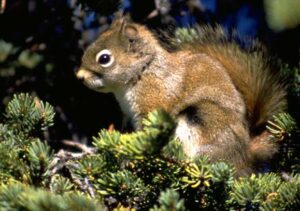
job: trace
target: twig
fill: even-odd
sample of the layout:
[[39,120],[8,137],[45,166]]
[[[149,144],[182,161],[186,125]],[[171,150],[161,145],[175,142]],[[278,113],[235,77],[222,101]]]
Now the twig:
[[92,198],[95,198],[95,192],[92,186],[89,182],[87,178],[88,177],[85,177],[84,182],[87,188],[88,193],[89,193]]
[[86,155],[95,153],[95,149],[79,143],[72,141],[68,140],[64,140],[63,143],[70,146],[76,147],[82,150],[84,152],[79,153],[75,153],[71,152],[61,149],[55,156],[50,165],[50,172],[51,176],[56,174],[57,172],[66,167],[69,170],[70,176],[71,181],[76,185],[83,191],[87,192],[93,198],[95,198],[95,192],[92,186],[89,182],[87,178],[84,178],[84,181],[82,181],[74,175],[72,173],[69,169],[78,168],[78,167],[75,163],[71,162],[67,162],[71,160],[76,160],[80,159]]
[[86,153],[74,153],[63,150],[60,150],[55,156],[54,158],[50,164],[50,169],[51,175],[57,174],[56,173],[67,165],[67,161],[72,160],[76,160],[81,159],[84,155],[85,157]]
[[73,178],[71,178],[74,184],[76,184],[83,192],[85,190],[84,186],[80,180],[80,179],[72,177]]
[[85,192],[89,193],[89,195],[93,198],[95,198],[95,192],[92,186],[89,182],[87,178],[85,176],[84,181],[82,181],[78,178],[77,178],[72,174],[71,173],[71,178],[70,178],[74,184],[78,186],[80,190],[84,191]]
[[83,152],[87,154],[94,154],[96,150],[95,148],[86,146],[87,145],[77,142],[76,142],[72,140],[65,140],[61,141],[64,142],[62,143],[68,146],[75,147],[79,149]]

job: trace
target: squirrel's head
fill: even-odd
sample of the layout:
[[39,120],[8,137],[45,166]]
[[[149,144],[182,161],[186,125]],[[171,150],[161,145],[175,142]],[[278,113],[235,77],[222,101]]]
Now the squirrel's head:
[[138,80],[154,59],[161,48],[155,38],[148,29],[138,24],[129,23],[123,19],[118,19],[112,23],[112,25],[110,29],[102,34],[95,42],[90,45],[84,53],[81,66],[76,76],[83,81],[85,85],[94,90],[101,92],[115,92],[130,86]]

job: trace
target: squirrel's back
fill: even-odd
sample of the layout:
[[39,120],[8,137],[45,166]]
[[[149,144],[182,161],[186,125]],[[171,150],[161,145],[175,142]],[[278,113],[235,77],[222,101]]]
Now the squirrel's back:
[[272,72],[267,53],[266,53],[258,43],[253,43],[253,50],[247,50],[243,49],[234,41],[228,41],[227,35],[220,26],[213,28],[209,26],[198,28],[197,37],[193,43],[187,43],[182,46],[181,49],[187,49],[199,53],[204,53],[220,62],[227,71],[237,89],[243,95],[247,109],[248,118],[251,135],[255,136],[262,132],[263,128],[268,120],[274,115],[285,110],[287,106],[286,97],[286,88],[280,79],[278,72]]

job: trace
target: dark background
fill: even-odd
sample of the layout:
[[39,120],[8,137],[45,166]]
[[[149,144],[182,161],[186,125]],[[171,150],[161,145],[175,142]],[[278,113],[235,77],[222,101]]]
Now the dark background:
[[[247,48],[254,38],[260,40],[266,47],[274,58],[282,64],[288,64],[290,68],[299,67],[300,28],[297,21],[281,26],[275,26],[269,23],[270,19],[266,18],[271,11],[266,5],[266,1],[228,0],[163,0],[156,6],[153,0],[125,0],[120,2],[113,0],[90,0],[86,1],[72,0],[7,0],[5,7],[0,15],[0,39],[13,45],[14,49],[4,61],[0,61],[0,111],[3,112],[5,105],[15,92],[28,92],[50,102],[55,107],[56,113],[55,126],[50,129],[48,139],[53,143],[57,143],[63,139],[71,139],[77,141],[84,141],[89,140],[102,128],[107,128],[110,124],[114,124],[116,128],[120,128],[122,115],[117,104],[112,95],[97,93],[88,89],[77,80],[74,74],[80,63],[82,53],[86,47],[90,43],[102,32],[108,28],[114,17],[114,12],[120,10],[130,15],[134,21],[145,24],[153,30],[162,29],[168,30],[172,36],[176,28],[207,24],[221,24],[229,34],[234,33],[236,41],[243,47]],[[299,86],[300,76],[298,72],[292,80],[294,91],[290,92],[289,99],[290,111],[298,121],[299,119]],[[41,59],[32,67],[28,67],[19,57],[25,51],[31,55],[39,55]],[[288,0],[281,2],[288,5]],[[154,10],[154,16],[150,15]],[[27,60],[32,60],[30,56]]]

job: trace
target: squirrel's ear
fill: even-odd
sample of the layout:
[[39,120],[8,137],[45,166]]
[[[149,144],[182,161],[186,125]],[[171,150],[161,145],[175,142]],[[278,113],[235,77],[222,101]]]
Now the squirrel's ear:
[[117,29],[117,30],[119,33],[120,37],[124,37],[128,39],[133,40],[137,39],[139,36],[138,30],[136,26],[133,25],[129,19],[129,17],[125,16],[120,17],[119,15],[113,22],[112,25],[113,28]]
[[126,17],[122,17],[124,18],[119,19],[119,32],[121,36],[131,40],[133,39],[137,39],[138,37],[138,29],[133,25],[135,24],[131,24],[130,21],[128,21]]
[[139,34],[138,30],[135,26],[131,25],[125,25],[123,29],[123,35],[127,38],[131,40],[135,40],[139,38]]

